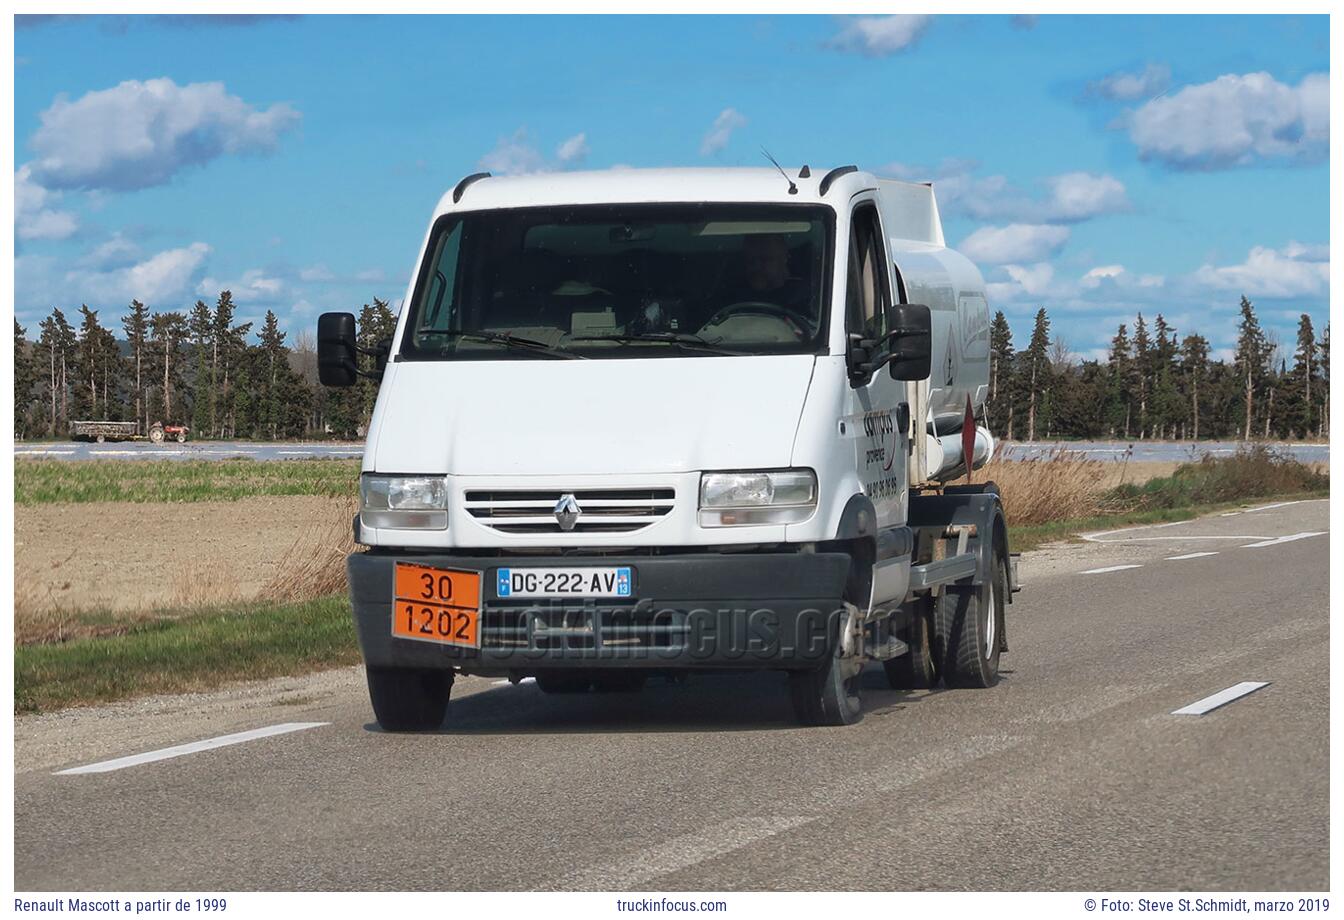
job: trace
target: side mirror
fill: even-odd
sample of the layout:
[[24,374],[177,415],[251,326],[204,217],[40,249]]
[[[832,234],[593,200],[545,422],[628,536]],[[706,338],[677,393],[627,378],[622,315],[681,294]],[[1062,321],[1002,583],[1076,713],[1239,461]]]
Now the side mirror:
[[352,313],[322,313],[318,321],[317,344],[319,381],[325,386],[338,387],[348,387],[355,384],[358,372],[355,317]]
[[931,314],[928,306],[916,304],[898,304],[889,308],[888,315],[889,368],[892,379],[907,381],[921,380],[929,377],[931,370],[932,337],[931,332]]

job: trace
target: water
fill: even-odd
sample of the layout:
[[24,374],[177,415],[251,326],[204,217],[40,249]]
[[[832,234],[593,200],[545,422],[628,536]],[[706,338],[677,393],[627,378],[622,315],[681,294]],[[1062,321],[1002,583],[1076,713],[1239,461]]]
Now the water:
[[[1168,462],[1181,462],[1197,459],[1206,452],[1218,456],[1231,455],[1244,446],[1244,442],[1226,441],[1174,442],[1160,441],[1040,441],[1031,443],[1015,442],[1001,442],[996,449],[996,456],[1014,460],[1034,459],[1062,450],[1080,454],[1090,459],[1103,461]],[[1286,453],[1303,462],[1329,462],[1329,443],[1263,442],[1267,446]]]
[[[139,441],[97,444],[90,442],[16,442],[14,452],[16,457],[77,461],[99,459],[141,460],[214,460],[243,457],[264,461],[293,459],[358,458],[362,456],[363,444],[355,442],[287,442],[271,443],[249,442],[189,442],[182,444],[171,442],[160,445]],[[1206,451],[1218,456],[1234,453],[1241,443],[1230,441],[1204,442],[1122,441],[1050,441],[1033,443],[1001,442],[996,448],[997,456],[1018,460],[1031,459],[1062,450],[1079,453],[1091,459],[1106,461],[1137,461],[1182,462],[1196,458]],[[1329,446],[1323,443],[1270,442],[1269,446],[1282,450],[1305,462],[1329,462]]]
[[14,457],[78,461],[102,459],[137,460],[219,460],[239,457],[263,461],[299,459],[361,458],[363,449],[363,442],[281,442],[273,443],[214,441],[178,443],[172,442],[156,445],[146,441],[96,443],[95,442],[15,442]]

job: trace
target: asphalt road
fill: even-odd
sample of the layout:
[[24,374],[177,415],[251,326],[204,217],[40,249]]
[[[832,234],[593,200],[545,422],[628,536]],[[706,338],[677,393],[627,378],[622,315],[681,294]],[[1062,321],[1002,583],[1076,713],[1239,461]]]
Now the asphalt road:
[[[1023,557],[1024,591],[1011,609],[1003,681],[994,689],[899,693],[884,688],[881,670],[867,672],[866,719],[850,728],[804,729],[793,725],[780,675],[702,677],[625,696],[546,697],[532,686],[459,680],[448,722],[439,734],[383,735],[373,724],[358,668],[218,694],[163,699],[19,720],[16,727],[15,884],[19,890],[586,889],[646,892],[769,889],[1321,890],[1328,884],[1328,505],[1320,500],[1096,536],[1091,542]],[[101,773],[56,776],[58,770],[280,723],[328,724]],[[1172,715],[1173,711],[1246,680],[1269,685],[1202,716]]]
[[191,441],[181,444],[172,441],[157,445],[144,440],[98,443],[85,441],[51,442],[15,442],[14,453],[16,458],[80,461],[103,459],[136,460],[216,460],[242,458],[268,461],[294,459],[361,458],[363,451],[363,442],[299,442]]

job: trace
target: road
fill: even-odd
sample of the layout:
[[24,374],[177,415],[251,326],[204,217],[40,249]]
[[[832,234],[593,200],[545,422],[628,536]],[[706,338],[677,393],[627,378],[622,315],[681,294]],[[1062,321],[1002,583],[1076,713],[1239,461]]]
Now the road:
[[[1245,447],[1245,442],[1229,441],[1132,441],[1067,441],[1001,442],[996,448],[996,456],[1017,460],[1044,458],[1061,451],[1080,454],[1091,460],[1118,462],[1188,462],[1207,453],[1217,456],[1230,455]],[[1329,463],[1329,443],[1275,442],[1257,442],[1305,463]]]
[[[477,678],[459,680],[447,725],[438,733],[396,737],[373,725],[358,668],[229,691],[19,719],[16,726],[15,883],[20,890],[585,889],[643,892],[773,889],[1322,890],[1328,886],[1328,503],[1316,500],[1098,535],[1088,542],[1024,555],[1001,684],[993,689],[900,693],[885,689],[880,669],[866,672],[866,718],[852,728],[798,728],[792,722],[780,675],[694,677],[684,686],[652,686],[641,694],[564,698]],[[281,723],[319,723],[312,727],[97,773],[57,775],[57,771]],[[1246,680],[1269,684],[1201,716],[1171,713]]]

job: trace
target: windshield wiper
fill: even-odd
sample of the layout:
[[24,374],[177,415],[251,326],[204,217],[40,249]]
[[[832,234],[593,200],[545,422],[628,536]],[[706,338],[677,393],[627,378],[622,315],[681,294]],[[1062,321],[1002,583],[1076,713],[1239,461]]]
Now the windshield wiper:
[[662,343],[725,355],[740,356],[746,353],[721,347],[716,342],[708,340],[696,334],[668,332],[646,332],[644,333],[610,334],[571,337],[570,341],[608,341],[625,343],[630,342],[651,342]]
[[554,345],[528,338],[515,336],[505,333],[469,330],[422,330],[420,335],[432,335],[450,338],[462,338],[478,341],[502,344],[507,347],[549,357],[569,359],[586,359],[586,356],[569,352]]

